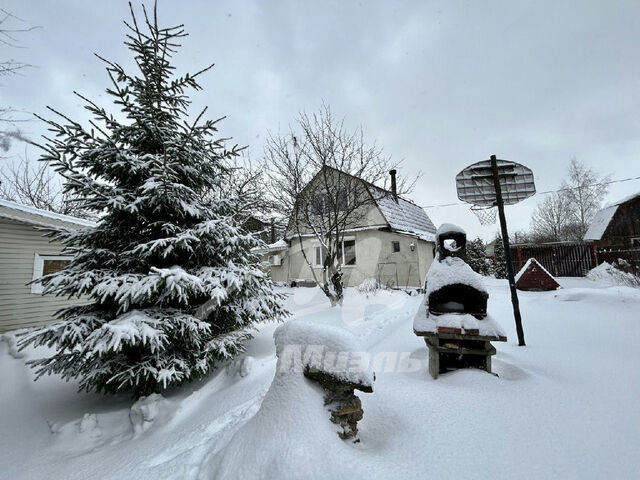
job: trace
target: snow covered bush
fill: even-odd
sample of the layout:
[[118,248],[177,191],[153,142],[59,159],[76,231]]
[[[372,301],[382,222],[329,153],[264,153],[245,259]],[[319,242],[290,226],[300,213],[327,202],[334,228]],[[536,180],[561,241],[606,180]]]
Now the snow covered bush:
[[366,279],[360,284],[356,287],[359,293],[366,295],[375,294],[381,287],[377,279],[373,277]]
[[618,266],[616,261],[612,264],[605,262],[591,270],[587,274],[587,279],[594,281],[598,281],[609,285],[622,286],[627,286],[636,288],[640,288],[640,277],[629,271],[625,271]]
[[140,73],[129,73],[119,65],[105,60],[112,85],[106,91],[121,112],[114,114],[81,96],[93,118],[90,130],[59,113],[61,123],[46,119],[53,134],[45,146],[43,160],[48,162],[66,179],[65,190],[100,218],[96,227],[73,231],[58,229],[49,235],[65,244],[65,253],[75,256],[68,268],[44,278],[45,293],[87,299],[90,303],[61,310],[56,323],[28,332],[21,337],[20,347],[45,345],[55,349],[55,355],[31,362],[39,377],[45,374],[60,374],[64,379],[80,378],[80,388],[108,393],[131,392],[137,397],[146,396],[207,374],[218,361],[229,359],[241,351],[256,322],[281,319],[286,314],[269,278],[261,271],[251,249],[264,244],[240,227],[244,223],[242,198],[225,198],[223,184],[230,160],[238,154],[237,146],[228,149],[224,139],[216,136],[218,120],[202,120],[206,109],[194,118],[189,118],[187,89],[201,89],[195,79],[209,67],[193,75],[175,76],[170,61],[180,37],[186,36],[181,27],[161,28],[145,13],[144,29],[140,28],[133,13],[126,45],[133,51]]

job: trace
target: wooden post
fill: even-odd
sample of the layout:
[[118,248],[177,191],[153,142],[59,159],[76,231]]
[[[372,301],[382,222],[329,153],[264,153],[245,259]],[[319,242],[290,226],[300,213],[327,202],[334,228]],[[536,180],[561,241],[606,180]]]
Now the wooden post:
[[510,248],[502,195],[498,170],[496,156],[492,154],[491,159],[491,163],[493,174],[493,178],[496,196],[496,200],[500,221],[503,244],[505,252],[507,271],[510,289],[519,346],[526,346],[525,342],[517,292],[515,284],[513,264]]

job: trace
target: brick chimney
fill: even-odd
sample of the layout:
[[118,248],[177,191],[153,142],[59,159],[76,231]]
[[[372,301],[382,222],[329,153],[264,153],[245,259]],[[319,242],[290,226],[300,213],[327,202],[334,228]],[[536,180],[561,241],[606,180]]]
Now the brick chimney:
[[389,173],[391,177],[391,191],[394,199],[397,204],[398,202],[397,190],[396,177],[396,173],[397,173],[395,169],[391,169]]

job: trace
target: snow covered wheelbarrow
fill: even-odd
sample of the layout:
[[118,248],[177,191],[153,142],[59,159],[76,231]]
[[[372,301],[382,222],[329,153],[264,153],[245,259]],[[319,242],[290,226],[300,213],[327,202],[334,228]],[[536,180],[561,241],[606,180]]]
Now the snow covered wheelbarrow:
[[491,357],[497,352],[491,341],[507,341],[506,335],[487,313],[488,293],[482,281],[482,277],[471,269],[465,260],[466,233],[461,228],[451,224],[444,224],[437,230],[436,241],[436,257],[427,274],[425,285],[425,297],[414,319],[414,333],[424,338],[429,351],[429,373],[435,379],[441,373],[454,369],[466,367],[475,367],[491,372]]

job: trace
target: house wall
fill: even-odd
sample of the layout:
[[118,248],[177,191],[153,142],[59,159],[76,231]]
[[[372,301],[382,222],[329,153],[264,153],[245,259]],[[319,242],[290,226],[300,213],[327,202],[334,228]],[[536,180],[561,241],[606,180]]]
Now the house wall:
[[60,255],[63,246],[58,243],[50,243],[48,238],[42,237],[43,233],[30,224],[3,218],[0,218],[0,332],[26,327],[42,325],[53,320],[54,313],[60,308],[80,303],[49,295],[45,296],[38,294],[31,293],[31,287],[26,284],[32,280],[33,276],[34,257],[36,253],[43,255]]
[[[342,266],[344,286],[358,286],[366,279],[375,277],[383,284],[394,287],[398,286],[422,287],[426,273],[433,259],[433,244],[413,237],[392,232],[376,230],[367,230],[344,234],[355,238],[356,266]],[[314,280],[312,270],[307,264],[301,251],[301,243],[298,238],[293,238],[289,251],[283,252],[283,260],[281,266],[270,266],[271,277],[274,281],[287,282],[298,279]],[[309,261],[313,260],[314,237],[304,237],[302,245]],[[392,241],[400,241],[400,252],[393,253]],[[322,268],[313,268],[318,278],[322,282]],[[416,244],[415,250],[411,252],[410,243]]]

